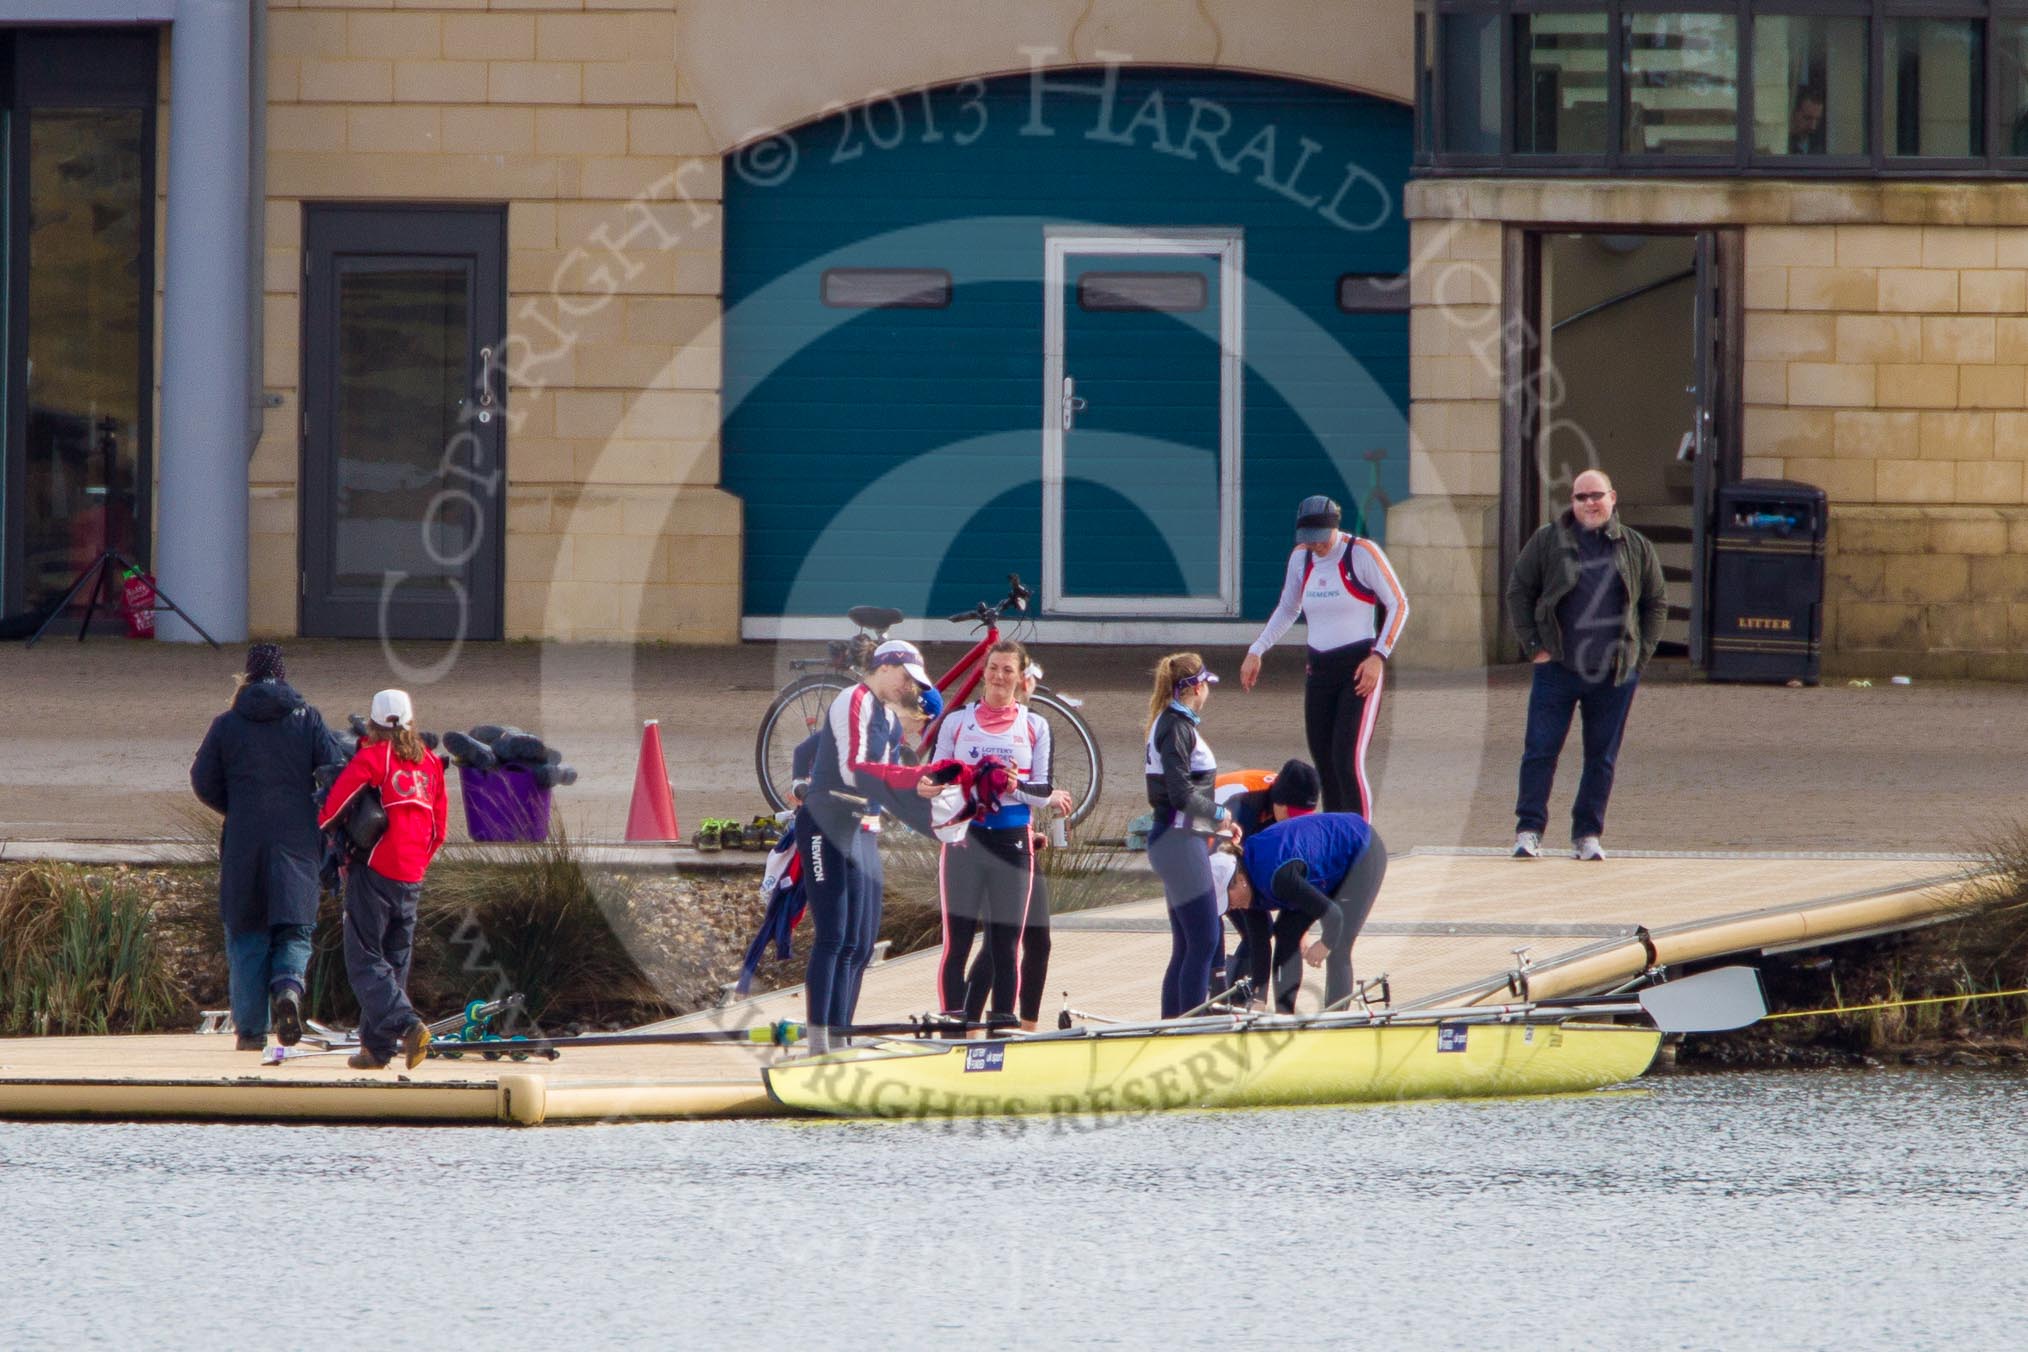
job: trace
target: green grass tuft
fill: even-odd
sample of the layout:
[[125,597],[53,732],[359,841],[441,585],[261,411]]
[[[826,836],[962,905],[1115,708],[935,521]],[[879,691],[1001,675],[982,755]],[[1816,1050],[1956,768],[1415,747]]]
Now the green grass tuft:
[[32,866],[0,884],[0,1031],[12,1034],[96,1034],[149,1031],[163,1027],[188,1011],[156,943],[147,904],[130,884],[63,865]]

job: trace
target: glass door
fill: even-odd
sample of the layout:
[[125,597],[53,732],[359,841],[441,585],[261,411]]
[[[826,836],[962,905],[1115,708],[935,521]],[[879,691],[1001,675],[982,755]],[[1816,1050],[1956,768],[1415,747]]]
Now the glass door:
[[153,369],[156,49],[154,34],[134,31],[0,30],[0,197],[0,317],[0,406],[5,408],[4,474],[0,474],[0,617],[32,623],[67,592],[76,578],[108,548],[146,566],[149,550]]
[[36,109],[28,119],[28,253],[23,582],[27,609],[35,610],[61,597],[81,572],[108,548],[130,557],[141,554],[140,468],[142,372],[147,311],[135,280],[145,232],[143,113],[140,109]]
[[499,638],[502,632],[504,381],[494,357],[504,328],[504,218],[497,210],[317,208],[309,209],[306,231],[302,628],[305,635],[429,639]]

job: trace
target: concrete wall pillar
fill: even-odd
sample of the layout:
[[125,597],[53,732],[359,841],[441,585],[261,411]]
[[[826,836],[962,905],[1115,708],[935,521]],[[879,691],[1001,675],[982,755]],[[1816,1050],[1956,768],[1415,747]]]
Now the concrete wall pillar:
[[[245,411],[250,403],[247,283],[252,14],[250,0],[180,0],[171,37],[171,74],[156,571],[162,590],[221,642],[244,640],[248,631],[248,464]],[[173,614],[159,616],[158,636],[171,641],[197,641],[194,631]]]

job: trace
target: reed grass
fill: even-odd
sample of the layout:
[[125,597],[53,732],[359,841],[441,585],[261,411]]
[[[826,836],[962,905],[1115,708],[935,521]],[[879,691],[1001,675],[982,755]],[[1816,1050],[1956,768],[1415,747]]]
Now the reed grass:
[[152,1031],[187,1013],[187,1006],[156,943],[147,904],[131,883],[64,865],[36,864],[0,882],[0,1030],[13,1034],[96,1034]]
[[2028,997],[1998,994],[2028,988],[2028,822],[1994,832],[1978,848],[1957,887],[1956,910],[1951,919],[1922,928],[1847,942],[1814,953],[1766,962],[1762,971],[1777,1009],[1835,1009],[1909,1001],[1943,1000],[1784,1022],[1741,1037],[1771,1037],[1788,1046],[1815,1046],[1876,1053],[1943,1042],[2028,1037]]

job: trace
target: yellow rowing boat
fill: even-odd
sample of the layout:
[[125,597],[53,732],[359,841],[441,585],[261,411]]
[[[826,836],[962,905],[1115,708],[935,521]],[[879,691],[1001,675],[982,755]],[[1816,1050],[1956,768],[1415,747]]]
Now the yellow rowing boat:
[[1663,1034],[1658,1028],[1575,1022],[1409,1022],[1328,1026],[1266,1020],[1251,1025],[1088,1030],[972,1043],[883,1043],[777,1064],[764,1071],[769,1096],[790,1110],[837,1116],[897,1118],[1143,1112],[1163,1109],[1327,1105],[1414,1099],[1550,1094],[1600,1089],[1638,1078],[1651,1065]]

